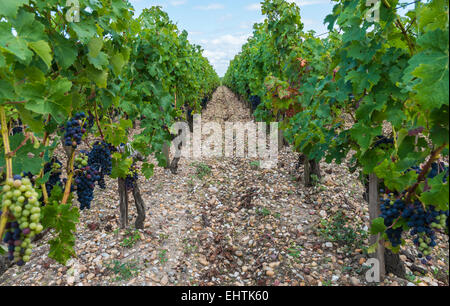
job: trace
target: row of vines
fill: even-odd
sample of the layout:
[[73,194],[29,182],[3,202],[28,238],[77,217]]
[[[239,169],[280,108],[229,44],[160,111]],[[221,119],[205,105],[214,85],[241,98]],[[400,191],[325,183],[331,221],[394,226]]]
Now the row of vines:
[[[380,183],[375,198],[378,214],[372,218],[371,234],[379,237],[368,250],[375,252],[377,246],[387,247],[397,253],[405,243],[405,236],[410,235],[418,249],[418,256],[425,265],[431,258],[437,232],[448,233],[449,197],[448,173],[449,129],[449,0],[429,0],[407,6],[405,14],[399,14],[399,7],[406,7],[397,0],[382,0],[372,8],[361,0],[335,0],[333,11],[324,21],[329,31],[326,36],[317,36],[313,31],[304,32],[299,10],[295,4],[280,0],[267,0],[262,3],[262,12],[266,17],[264,22],[255,24],[253,35],[231,63],[223,82],[241,96],[251,102],[255,118],[264,121],[279,121],[285,138],[293,148],[312,162],[343,163],[349,159],[350,170],[360,172],[361,178],[366,184],[369,177],[375,177]],[[373,15],[379,9],[379,21]]]
[[[175,121],[185,119],[188,113],[201,111],[202,102],[209,97],[219,84],[219,78],[199,47],[188,42],[187,32],[180,30],[159,7],[144,10],[138,17],[127,0],[78,0],[79,6],[73,7],[73,1],[59,0],[5,0],[0,7],[0,112],[2,137],[0,159],[1,209],[0,236],[7,247],[0,246],[0,254],[6,253],[10,260],[20,266],[30,260],[33,242],[39,233],[51,234],[49,257],[63,264],[74,255],[75,236],[81,210],[90,208],[96,187],[105,188],[105,177],[125,179],[130,189],[140,172],[148,179],[153,175],[154,164],[146,160],[153,154],[161,167],[169,163],[162,149],[173,137],[168,129]],[[133,160],[132,152],[138,152],[144,161],[139,169]],[[130,136],[135,122],[139,122],[138,133]],[[58,158],[62,153],[67,157],[64,165]],[[86,145],[90,150],[80,150],[80,144]]]

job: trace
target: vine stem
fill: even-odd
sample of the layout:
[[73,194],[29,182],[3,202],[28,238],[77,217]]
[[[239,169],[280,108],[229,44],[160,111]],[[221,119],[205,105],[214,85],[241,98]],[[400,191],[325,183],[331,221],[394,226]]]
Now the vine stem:
[[406,196],[405,203],[408,204],[411,200],[411,199],[420,183],[426,179],[426,176],[433,163],[439,158],[441,151],[448,145],[445,143],[432,152],[428,161],[423,168],[418,178],[416,183],[408,189]]
[[[3,106],[0,106],[0,112],[1,130],[4,148],[5,155],[6,169],[6,179],[13,179],[12,159],[10,156],[10,147],[8,130],[5,110]],[[7,208],[5,208],[0,218],[0,240],[3,236],[4,230],[9,216],[9,212]]]
[[[45,183],[41,185],[41,189],[43,194],[44,202],[46,204],[48,204],[48,195]],[[43,143],[45,147],[48,146],[49,140],[49,133],[45,131],[44,136]],[[44,169],[41,169],[40,173],[38,177],[41,178],[43,178],[44,174]],[[46,124],[50,121],[51,117],[51,115],[48,115],[46,122]],[[44,151],[40,153],[40,154],[41,159],[44,155]]]
[[71,190],[71,186],[74,173],[73,167],[74,169],[74,164],[75,150],[73,150],[70,157],[68,164],[68,176],[67,181],[65,187],[63,198],[61,202],[61,204],[66,204],[69,198]]
[[99,122],[97,108],[97,104],[95,99],[94,102],[94,110],[96,122],[97,126],[99,130],[100,135],[103,141],[104,141],[104,136]]
[[10,158],[14,157],[15,153],[16,154],[18,150],[24,146],[30,138],[30,136],[28,133],[25,138],[21,143],[14,151],[10,151],[8,154],[9,159]]

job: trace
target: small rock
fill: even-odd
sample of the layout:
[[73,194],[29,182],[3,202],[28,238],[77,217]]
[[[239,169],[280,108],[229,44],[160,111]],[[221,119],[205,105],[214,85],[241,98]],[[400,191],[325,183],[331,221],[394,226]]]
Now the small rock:
[[200,257],[198,261],[203,265],[205,266],[209,265],[209,262],[204,258]]
[[168,282],[168,278],[167,275],[164,275],[160,281],[161,285],[166,286]]
[[359,279],[355,277],[351,277],[351,278],[350,280],[352,285],[354,286],[358,286],[360,285],[360,281]]
[[270,277],[274,276],[274,274],[275,274],[273,270],[267,270],[266,273],[266,275]]
[[67,284],[71,286],[73,285],[75,281],[75,277],[71,276],[70,275],[67,279]]

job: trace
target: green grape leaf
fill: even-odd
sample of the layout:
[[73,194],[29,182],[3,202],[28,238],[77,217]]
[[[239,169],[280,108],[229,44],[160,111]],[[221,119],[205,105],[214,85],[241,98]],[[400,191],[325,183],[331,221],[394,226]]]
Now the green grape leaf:
[[129,170],[133,162],[132,158],[124,158],[124,156],[120,153],[117,152],[112,155],[112,172],[110,176],[115,179],[118,178],[126,178],[129,172]]
[[99,37],[94,37],[89,41],[88,45],[89,53],[89,57],[96,58],[99,54],[103,46],[103,39]]
[[52,60],[52,52],[50,47],[47,42],[43,41],[44,40],[40,40],[36,42],[32,42],[28,43],[28,45],[37,55],[41,57],[41,58],[47,66],[48,67],[50,68]]
[[67,69],[74,64],[78,54],[78,50],[71,42],[67,40],[62,37],[58,37],[54,39],[54,48],[55,58],[57,62],[61,67],[61,68],[65,70]]
[[421,202],[427,205],[431,205],[435,206],[439,210],[443,210],[445,211],[449,209],[449,186],[448,181],[443,185],[443,179],[446,174],[447,173],[443,172],[432,179],[428,179],[428,185],[431,189],[425,192],[423,192],[419,198]]
[[62,191],[60,187],[56,185],[52,190],[52,194],[47,205],[42,208],[42,225],[46,228],[53,229],[53,238],[49,242],[50,246],[49,257],[64,265],[70,257],[75,257],[76,254],[74,250],[76,225],[79,221],[79,212],[77,207],[71,207],[71,203],[65,204],[60,204],[59,199],[62,195]]
[[5,0],[1,2],[2,10],[0,13],[0,16],[4,16],[10,18],[16,18],[18,9],[23,5],[29,3],[29,0]]
[[[34,175],[36,175],[41,171],[43,159],[40,157],[40,153],[44,151],[46,147],[40,146],[38,149],[34,148],[34,144],[32,143],[31,139],[28,139],[23,146],[19,148],[12,159],[12,165],[14,174],[19,174],[23,172],[30,172]],[[11,151],[15,151],[25,140],[25,136],[22,134],[17,134],[10,137],[10,143]],[[0,167],[5,167],[5,157],[3,149],[0,153]]]
[[144,175],[146,179],[150,179],[153,175],[154,173],[154,169],[155,165],[153,164],[147,163],[143,163],[142,168],[142,172]]
[[370,230],[370,234],[372,235],[376,235],[380,233],[383,233],[386,229],[386,227],[384,223],[384,219],[380,217],[373,220],[372,219],[372,224]]

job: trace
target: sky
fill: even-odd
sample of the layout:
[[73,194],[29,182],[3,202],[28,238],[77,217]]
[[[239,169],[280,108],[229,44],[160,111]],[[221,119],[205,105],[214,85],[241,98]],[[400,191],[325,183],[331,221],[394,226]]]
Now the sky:
[[[137,14],[141,13],[143,9],[156,5],[162,6],[163,10],[167,12],[172,21],[176,23],[180,30],[186,30],[189,34],[189,42],[200,45],[204,50],[203,55],[207,57],[219,75],[224,77],[230,61],[240,52],[242,46],[253,32],[252,27],[254,23],[263,21],[259,0],[133,0],[129,0],[135,9]],[[313,30],[320,34],[327,31],[323,21],[326,16],[331,13],[334,3],[330,0],[289,0],[300,6],[301,16],[305,31]]]

